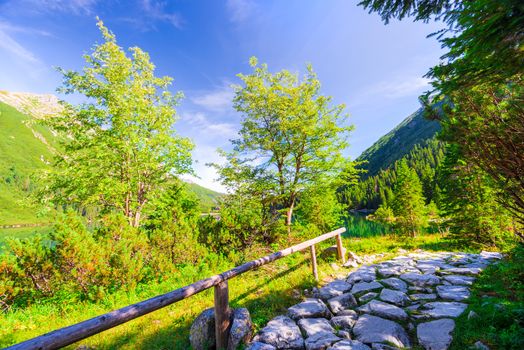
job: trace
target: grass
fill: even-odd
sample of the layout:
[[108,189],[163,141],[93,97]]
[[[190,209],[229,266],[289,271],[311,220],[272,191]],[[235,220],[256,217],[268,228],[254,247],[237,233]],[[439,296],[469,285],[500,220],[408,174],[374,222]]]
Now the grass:
[[36,234],[46,234],[50,232],[51,228],[50,226],[41,226],[37,227],[30,227],[14,228],[4,229],[0,228],[0,253],[2,252],[6,244],[7,239],[12,238],[20,238],[18,239],[28,238]]
[[[501,262],[486,269],[472,287],[472,295],[468,301],[469,307],[457,320],[457,326],[454,332],[454,340],[450,350],[460,350],[472,348],[475,342],[480,341],[493,350],[519,350],[524,349],[524,247],[520,246],[510,251],[507,258]],[[472,311],[478,315],[468,319],[468,315]]]
[[[0,347],[7,346],[58,328],[64,327],[118,308],[164,293],[226,269],[234,267],[227,263],[206,261],[199,266],[187,266],[181,269],[178,274],[161,283],[142,285],[132,293],[116,293],[97,303],[52,301],[34,305],[22,310],[13,310],[0,316]],[[229,282],[230,302],[233,307],[247,307],[250,311],[257,330],[273,317],[286,312],[287,307],[291,306],[302,298],[304,289],[309,289],[316,284],[312,276],[308,253],[297,253],[234,279]],[[212,289],[195,296],[82,341],[80,343],[89,346],[95,346],[99,349],[189,349],[189,327],[196,316],[206,308],[211,307],[213,302]],[[385,253],[384,258],[398,253],[398,249],[417,249],[440,250],[448,247],[442,244],[442,237],[437,235],[421,235],[410,241],[403,240],[393,236],[358,238],[344,237],[344,246],[358,254],[370,254]],[[330,265],[334,258],[319,259],[319,272],[321,284],[340,275],[347,275],[348,270],[343,269],[336,271]],[[318,247],[318,251],[334,243],[334,239],[325,242]],[[270,251],[253,253],[251,258],[260,257]],[[78,344],[69,347],[77,348]]]

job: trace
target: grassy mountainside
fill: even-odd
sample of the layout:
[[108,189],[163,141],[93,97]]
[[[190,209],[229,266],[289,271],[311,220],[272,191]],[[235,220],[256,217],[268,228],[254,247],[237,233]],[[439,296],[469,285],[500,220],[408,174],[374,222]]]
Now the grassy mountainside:
[[46,168],[53,157],[54,141],[53,136],[49,130],[37,124],[33,118],[4,103],[0,102],[0,225],[24,224],[44,222],[45,218],[38,217],[36,208],[30,205],[26,199],[29,194],[34,188],[34,176],[40,171]]
[[223,194],[220,193],[199,185],[195,183],[188,183],[188,186],[191,191],[194,192],[200,201],[200,207],[203,212],[207,212],[211,211],[215,207],[216,207],[218,202],[220,198]]
[[420,144],[427,140],[432,138],[440,129],[440,124],[435,121],[430,121],[424,118],[423,113],[423,109],[421,108],[406,118],[401,123],[388,133],[383,136],[357,158],[358,161],[368,161],[363,167],[367,172],[364,177],[376,176],[380,170],[386,169],[411,152],[415,145]]

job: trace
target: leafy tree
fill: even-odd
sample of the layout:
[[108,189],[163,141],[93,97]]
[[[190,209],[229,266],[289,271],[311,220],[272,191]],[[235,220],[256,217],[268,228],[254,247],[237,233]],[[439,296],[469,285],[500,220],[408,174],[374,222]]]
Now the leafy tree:
[[466,161],[460,152],[460,148],[456,145],[448,145],[446,155],[439,172],[439,182],[442,187],[442,193],[441,208],[447,218],[451,233],[451,238],[459,244],[490,245],[498,244],[512,225],[507,212],[497,203],[493,183],[493,179],[479,168]]
[[388,206],[386,205],[381,205],[373,214],[371,218],[369,219],[372,219],[388,227],[394,223],[395,222],[395,218],[393,210]]
[[98,26],[105,42],[95,46],[90,55],[85,56],[86,65],[81,72],[61,70],[64,80],[60,91],[66,94],[79,94],[85,97],[85,102],[76,106],[65,103],[62,115],[47,118],[47,124],[63,135],[63,152],[56,157],[56,169],[49,177],[48,199],[54,202],[86,206],[94,204],[103,208],[103,212],[116,210],[122,212],[132,226],[139,226],[142,214],[155,193],[159,193],[168,177],[174,174],[190,172],[192,143],[187,139],[174,135],[173,126],[176,120],[175,108],[182,94],[173,95],[167,90],[173,80],[169,77],[155,77],[154,72],[155,67],[150,61],[149,55],[137,47],[129,48],[130,56],[117,44],[115,36],[98,20]]
[[425,209],[425,201],[422,190],[422,185],[416,172],[408,166],[407,162],[404,160],[398,164],[397,175],[397,179],[394,188],[394,198],[392,206],[396,219],[396,223],[400,230],[410,234],[413,238],[419,230],[426,224]]
[[258,65],[256,58],[251,58],[250,63],[255,71],[250,75],[239,74],[244,86],[237,86],[234,101],[234,108],[243,115],[239,139],[233,140],[233,151],[224,153],[228,162],[223,166],[217,166],[223,183],[234,191],[246,193],[257,193],[263,196],[262,200],[271,211],[278,209],[285,211],[287,229],[290,233],[294,208],[300,195],[303,191],[320,183],[327,183],[341,172],[345,164],[341,153],[347,146],[346,138],[352,127],[344,126],[346,117],[343,105],[331,106],[331,98],[320,94],[320,83],[311,66],[307,66],[307,73],[301,81],[297,75],[285,70],[273,74],[268,71],[267,65]]

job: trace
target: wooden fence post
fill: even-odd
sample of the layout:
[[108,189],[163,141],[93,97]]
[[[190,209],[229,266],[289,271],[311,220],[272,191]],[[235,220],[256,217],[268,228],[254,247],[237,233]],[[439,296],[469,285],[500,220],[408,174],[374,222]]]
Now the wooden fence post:
[[343,252],[343,247],[342,243],[341,234],[338,234],[336,237],[337,247],[338,255],[344,265],[345,261],[346,263],[345,257],[344,250]]
[[317,265],[316,254],[315,245],[311,245],[310,248],[312,264],[312,270],[315,280],[318,281],[318,274]]
[[230,310],[228,302],[228,281],[226,280],[214,286],[214,298],[215,324],[216,348],[218,350],[227,348],[227,344],[229,335],[230,317]]

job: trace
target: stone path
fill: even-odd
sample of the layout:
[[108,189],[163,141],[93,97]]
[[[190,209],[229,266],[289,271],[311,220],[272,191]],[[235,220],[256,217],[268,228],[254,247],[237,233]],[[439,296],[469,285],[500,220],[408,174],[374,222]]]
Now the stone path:
[[465,302],[470,294],[469,286],[474,282],[477,275],[488,265],[501,258],[499,253],[483,252],[479,254],[451,253],[433,253],[423,252],[400,256],[388,261],[361,267],[348,275],[346,279],[335,280],[315,291],[313,297],[289,308],[287,314],[275,317],[255,336],[252,342],[246,349],[251,350],[273,350],[277,349],[310,350],[363,350],[376,349],[388,350],[418,346],[427,350],[446,350],[452,342],[451,334],[455,327],[454,319],[463,313],[467,306]]

